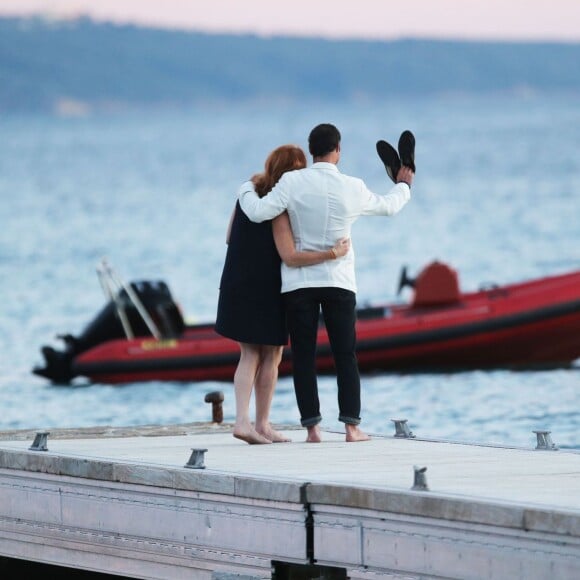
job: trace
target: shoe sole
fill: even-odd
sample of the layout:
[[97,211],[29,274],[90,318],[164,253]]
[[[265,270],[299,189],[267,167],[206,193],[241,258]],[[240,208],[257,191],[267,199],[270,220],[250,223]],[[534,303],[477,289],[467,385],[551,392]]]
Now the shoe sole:
[[415,164],[415,138],[411,131],[405,130],[400,136],[398,144],[398,148],[401,164],[410,168],[414,172],[416,171]]
[[401,167],[401,161],[397,152],[392,145],[382,139],[376,142],[376,148],[378,155],[383,163],[390,179],[396,184],[397,175]]

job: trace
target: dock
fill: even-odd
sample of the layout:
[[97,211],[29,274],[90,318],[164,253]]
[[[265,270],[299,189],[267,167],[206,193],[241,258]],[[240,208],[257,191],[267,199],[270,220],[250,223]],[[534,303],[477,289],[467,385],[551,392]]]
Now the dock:
[[375,579],[481,579],[570,580],[580,578],[580,452],[558,448],[547,436],[538,434],[538,447],[523,448],[479,445],[422,439],[404,428],[362,443],[345,443],[343,433],[323,432],[322,444],[305,444],[305,430],[290,426],[282,427],[293,443],[250,446],[232,437],[230,424],[206,423],[179,426],[0,432],[0,557],[137,578],[159,579],[346,578]]

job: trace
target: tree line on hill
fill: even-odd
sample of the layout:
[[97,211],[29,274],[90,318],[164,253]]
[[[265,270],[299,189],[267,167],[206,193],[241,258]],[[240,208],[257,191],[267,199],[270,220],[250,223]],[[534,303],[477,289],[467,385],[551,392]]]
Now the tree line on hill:
[[191,103],[222,101],[249,101],[267,98],[285,100],[329,99],[335,101],[359,99],[383,99],[387,96],[428,95],[455,93],[508,93],[513,91],[580,93],[580,44],[440,41],[410,39],[391,41],[331,40],[317,38],[261,37],[250,35],[231,35],[156,29],[96,22],[86,18],[57,22],[34,18],[1,18],[0,23],[0,110],[52,110],[56,102],[64,100],[79,101],[96,107],[119,103],[126,105],[185,105]]

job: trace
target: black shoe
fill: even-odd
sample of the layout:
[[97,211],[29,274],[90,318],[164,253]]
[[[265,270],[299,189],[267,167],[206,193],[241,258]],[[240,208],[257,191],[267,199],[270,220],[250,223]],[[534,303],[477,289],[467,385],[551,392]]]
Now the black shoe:
[[401,164],[410,168],[415,173],[415,137],[409,130],[405,130],[400,136],[398,144],[398,150],[400,157]]
[[401,161],[397,152],[389,143],[383,140],[379,140],[376,144],[376,149],[378,154],[384,165],[388,175],[393,182],[396,183],[397,175],[401,167]]

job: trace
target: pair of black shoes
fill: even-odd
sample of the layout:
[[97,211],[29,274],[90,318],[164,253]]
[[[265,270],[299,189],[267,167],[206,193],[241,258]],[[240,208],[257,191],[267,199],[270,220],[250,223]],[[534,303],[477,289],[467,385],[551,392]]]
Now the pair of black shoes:
[[398,153],[394,147],[384,140],[379,140],[376,144],[377,153],[384,164],[388,175],[393,182],[397,184],[397,174],[402,166],[407,166],[415,173],[415,137],[409,130],[405,130],[400,136],[398,143]]

